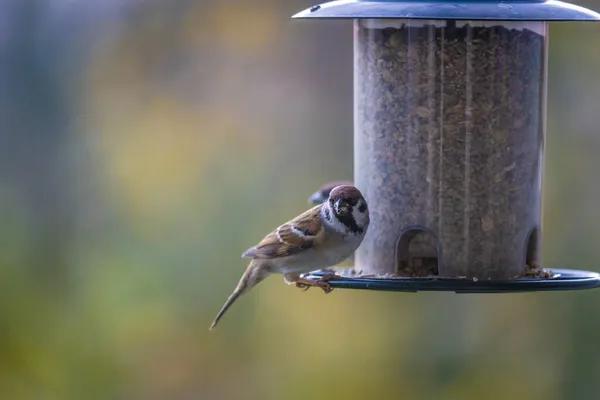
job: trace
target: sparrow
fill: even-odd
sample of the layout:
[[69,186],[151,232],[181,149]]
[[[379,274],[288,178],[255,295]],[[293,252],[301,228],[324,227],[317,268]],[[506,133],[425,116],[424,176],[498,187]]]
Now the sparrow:
[[247,292],[271,274],[282,274],[286,283],[295,285],[306,290],[312,286],[320,287],[326,294],[333,290],[328,281],[338,277],[334,274],[328,274],[317,280],[303,279],[301,275],[340,263],[355,251],[361,243],[369,226],[369,212],[367,203],[359,190],[351,185],[338,185],[331,190],[327,201],[313,207],[277,228],[267,235],[255,246],[243,252],[242,257],[251,259],[236,287],[217,315],[209,330],[215,328],[222,316],[239,297]]
[[308,200],[309,204],[320,204],[326,201],[329,197],[330,192],[336,187],[342,185],[348,185],[352,187],[353,183],[349,181],[334,181],[326,184],[322,186],[314,193],[310,196]]

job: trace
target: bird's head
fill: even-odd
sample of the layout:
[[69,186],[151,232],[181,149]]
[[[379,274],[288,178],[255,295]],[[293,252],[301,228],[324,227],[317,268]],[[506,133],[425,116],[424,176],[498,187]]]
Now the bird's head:
[[369,212],[367,203],[362,194],[357,188],[351,185],[338,185],[330,191],[326,206],[331,214],[330,220],[332,221],[332,225],[341,227],[347,233],[355,235],[364,235],[370,222],[369,217]]

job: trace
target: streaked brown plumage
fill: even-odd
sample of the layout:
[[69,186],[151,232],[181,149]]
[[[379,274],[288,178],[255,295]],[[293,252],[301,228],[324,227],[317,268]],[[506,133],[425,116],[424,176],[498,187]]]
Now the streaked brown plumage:
[[[255,246],[243,253],[242,257],[247,258],[251,258],[266,259],[289,256],[306,249],[313,247],[318,239],[318,234],[322,227],[322,221],[319,216],[322,205],[317,205],[282,225],[266,236]],[[298,230],[304,235],[298,235]]]

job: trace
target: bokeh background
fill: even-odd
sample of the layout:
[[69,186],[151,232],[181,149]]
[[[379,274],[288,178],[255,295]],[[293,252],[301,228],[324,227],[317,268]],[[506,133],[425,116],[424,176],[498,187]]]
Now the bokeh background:
[[[230,309],[217,330],[208,332],[209,324],[237,282],[246,262],[239,255],[275,226],[307,208],[307,197],[323,182],[352,176],[352,38],[350,22],[290,21],[290,15],[312,4],[306,0],[46,0],[3,0],[0,7],[0,399],[368,399],[593,399],[600,393],[600,291],[511,295],[400,294],[337,290],[326,297],[318,290],[299,292],[274,276]],[[548,140],[544,194],[544,258],[547,266],[600,270],[600,127],[600,24],[556,23],[551,26]],[[577,3],[600,10],[600,0],[582,0]]]

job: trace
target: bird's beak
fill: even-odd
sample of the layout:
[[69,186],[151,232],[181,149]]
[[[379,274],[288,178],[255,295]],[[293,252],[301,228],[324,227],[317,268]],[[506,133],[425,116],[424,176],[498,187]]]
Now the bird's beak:
[[323,203],[324,200],[320,191],[317,191],[310,196],[308,200],[310,204],[315,204],[315,205]]

